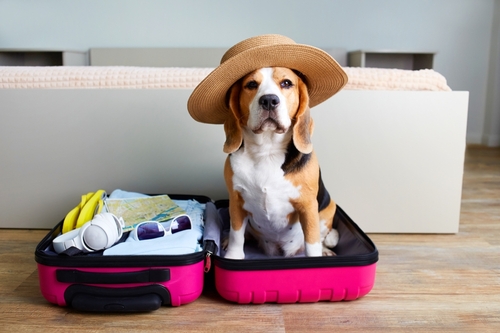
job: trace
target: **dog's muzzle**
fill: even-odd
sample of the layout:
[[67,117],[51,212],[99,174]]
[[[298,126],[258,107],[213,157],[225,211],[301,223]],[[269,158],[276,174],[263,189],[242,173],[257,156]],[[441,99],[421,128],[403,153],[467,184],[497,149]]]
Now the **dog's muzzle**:
[[280,104],[280,99],[277,95],[273,94],[266,94],[259,98],[258,102],[260,109],[260,117],[259,125],[252,131],[257,134],[261,133],[265,130],[272,130],[278,133],[284,133],[287,131],[287,127],[283,125],[279,118],[278,112],[278,108]]

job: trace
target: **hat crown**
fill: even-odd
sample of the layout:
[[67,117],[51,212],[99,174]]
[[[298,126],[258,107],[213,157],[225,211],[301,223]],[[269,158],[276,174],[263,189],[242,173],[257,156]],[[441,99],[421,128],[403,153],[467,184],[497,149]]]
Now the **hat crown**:
[[269,34],[265,35],[262,35],[249,38],[238,43],[226,51],[221,60],[221,64],[233,57],[243,52],[257,47],[274,45],[285,44],[296,44],[296,42],[290,38],[277,34]]

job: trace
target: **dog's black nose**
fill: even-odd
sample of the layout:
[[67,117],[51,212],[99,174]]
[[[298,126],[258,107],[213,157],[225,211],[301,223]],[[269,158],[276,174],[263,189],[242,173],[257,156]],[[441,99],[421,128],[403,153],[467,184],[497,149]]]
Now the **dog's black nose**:
[[271,111],[275,109],[279,105],[280,101],[279,97],[277,95],[273,94],[268,94],[260,97],[259,101],[259,105],[264,109],[268,111]]

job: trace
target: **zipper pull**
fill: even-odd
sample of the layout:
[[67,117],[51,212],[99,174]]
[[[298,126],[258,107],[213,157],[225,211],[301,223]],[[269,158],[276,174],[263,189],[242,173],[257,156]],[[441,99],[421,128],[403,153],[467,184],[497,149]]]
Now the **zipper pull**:
[[207,273],[210,271],[211,267],[211,252],[207,252],[206,255],[205,261],[204,272]]
[[212,255],[218,251],[216,243],[212,240],[206,240],[204,241],[204,245],[203,247],[206,253],[205,263],[205,267],[204,270],[206,274],[211,268],[211,255]]

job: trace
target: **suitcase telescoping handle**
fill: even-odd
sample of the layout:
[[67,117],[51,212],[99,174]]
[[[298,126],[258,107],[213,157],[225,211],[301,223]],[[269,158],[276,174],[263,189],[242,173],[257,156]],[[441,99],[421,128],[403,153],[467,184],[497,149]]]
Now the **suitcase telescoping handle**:
[[57,281],[65,283],[75,283],[98,284],[119,284],[142,283],[152,283],[165,282],[170,280],[170,270],[165,268],[163,269],[148,269],[139,271],[114,273],[89,272],[76,269],[60,269],[56,271],[56,275]]

